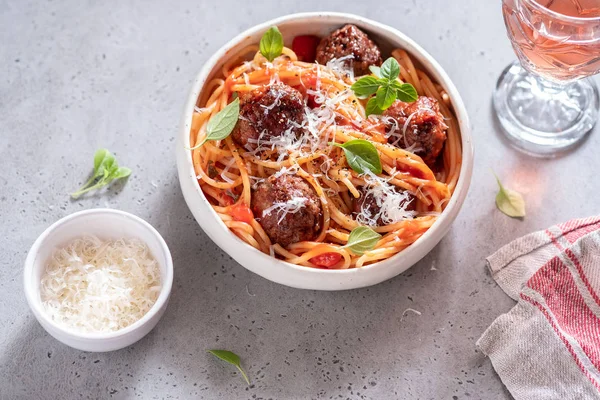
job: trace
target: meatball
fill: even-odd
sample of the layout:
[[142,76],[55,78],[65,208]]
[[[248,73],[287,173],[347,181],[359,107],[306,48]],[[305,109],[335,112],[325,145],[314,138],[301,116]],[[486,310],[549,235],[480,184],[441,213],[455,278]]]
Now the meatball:
[[257,219],[273,243],[277,243],[285,247],[297,242],[315,240],[321,227],[322,214],[321,203],[313,188],[303,178],[288,174],[283,174],[279,176],[274,175],[259,184],[252,196],[251,205],[252,210]]
[[438,102],[434,99],[426,96],[421,96],[414,102],[408,103],[397,101],[390,106],[383,114],[384,116],[391,117],[392,121],[388,118],[386,122],[386,130],[389,135],[388,141],[403,149],[409,148],[414,149],[415,154],[421,156],[425,163],[431,167],[435,164],[437,158],[442,150],[446,137],[446,132],[448,128],[440,111]]
[[[391,216],[390,215],[384,216],[381,210],[386,199],[383,197],[378,200],[372,192],[363,187],[359,189],[361,196],[358,198],[353,200],[353,213],[357,219],[357,222],[369,224],[368,222],[375,219],[375,226],[383,226],[397,221],[390,220]],[[398,194],[402,194],[402,196],[398,196],[396,204],[391,204],[407,211],[416,211],[416,200],[414,195],[406,191],[393,187],[393,191]]]
[[369,73],[369,66],[373,65],[380,66],[382,63],[381,53],[378,47],[374,42],[370,40],[366,34],[354,25],[349,24],[333,32],[328,36],[322,39],[317,48],[316,57],[316,61],[321,64],[325,64],[332,59],[338,59],[342,57],[352,55],[354,59],[345,61],[345,65],[352,67],[356,76],[364,75]]
[[257,142],[262,133],[261,140],[267,141],[289,130],[297,134],[304,115],[304,108],[303,97],[299,91],[282,83],[270,84],[240,95],[240,112],[238,121],[232,133],[233,140],[248,150],[256,150]]

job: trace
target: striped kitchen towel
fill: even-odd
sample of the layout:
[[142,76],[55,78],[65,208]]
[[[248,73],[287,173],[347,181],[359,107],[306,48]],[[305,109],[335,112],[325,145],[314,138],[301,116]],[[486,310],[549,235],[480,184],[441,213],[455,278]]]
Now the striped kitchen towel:
[[600,399],[600,216],[570,221],[520,238],[505,246],[487,259],[489,268],[494,279],[507,294],[518,302],[509,312],[498,317],[477,342],[478,348],[489,357],[500,378],[516,400],[539,400]]

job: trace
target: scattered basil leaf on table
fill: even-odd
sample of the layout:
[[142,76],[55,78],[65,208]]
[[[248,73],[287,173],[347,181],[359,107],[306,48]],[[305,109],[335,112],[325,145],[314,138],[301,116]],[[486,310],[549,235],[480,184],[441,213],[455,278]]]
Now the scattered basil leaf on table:
[[361,255],[365,252],[373,249],[381,237],[382,236],[370,228],[363,226],[359,226],[351,231],[347,244],[344,246],[350,249],[353,253],[357,255]]
[[130,175],[132,171],[128,168],[124,167],[119,167],[115,157],[107,149],[98,149],[94,156],[94,169],[91,178],[80,188],[75,192],[71,193],[72,198],[77,198],[87,192],[98,189],[108,185],[113,181],[119,179],[124,178]]
[[239,98],[235,98],[233,101],[212,117],[207,124],[206,135],[204,139],[197,145],[190,149],[193,150],[202,146],[207,140],[222,140],[229,136],[233,130],[238,120],[239,114]]
[[366,111],[366,115],[377,114],[381,114],[394,103],[397,99],[404,102],[414,102],[419,98],[415,88],[410,83],[401,83],[398,79],[400,71],[400,67],[397,61],[393,57],[389,57],[380,67],[370,66],[370,71],[378,77],[368,76],[363,77],[354,83],[351,87],[357,97],[364,99],[374,94],[376,95],[367,102]]
[[105,162],[106,158],[112,156],[110,152],[106,149],[100,149],[98,150],[97,150],[94,156],[94,170],[95,174],[99,172],[98,171],[102,172],[100,169],[101,165]]
[[248,385],[250,385],[250,382],[246,374],[241,365],[240,357],[234,353],[230,351],[224,350],[208,350],[208,352],[212,354],[218,358],[228,363],[234,365],[238,369],[242,376],[244,378]]
[[261,54],[270,62],[271,62],[282,53],[283,47],[283,38],[281,33],[276,26],[271,26],[265,33],[262,37],[259,44],[259,49]]
[[500,211],[508,216],[515,218],[520,218],[525,216],[525,203],[523,198],[521,194],[515,191],[505,188],[502,184],[498,177],[496,175],[496,179],[499,187],[499,191],[496,197],[496,203],[497,207]]
[[354,139],[342,144],[336,143],[329,143],[331,145],[342,148],[345,154],[349,166],[355,171],[361,174],[365,173],[369,171],[375,174],[380,174],[382,171],[382,166],[378,151],[372,143],[366,140],[360,139]]
[[111,154],[110,155],[106,157],[103,161],[101,166],[103,170],[104,173],[114,171],[117,167],[118,169],[118,164],[116,161],[115,157]]
[[107,161],[107,159],[112,157],[111,153],[105,149],[100,149],[95,152],[94,158],[94,166],[93,173],[91,177],[82,187],[82,189],[90,185],[98,178],[104,174],[104,165]]
[[126,167],[120,167],[113,173],[112,178],[115,179],[119,179],[124,178],[128,176],[132,173],[131,169],[130,169]]

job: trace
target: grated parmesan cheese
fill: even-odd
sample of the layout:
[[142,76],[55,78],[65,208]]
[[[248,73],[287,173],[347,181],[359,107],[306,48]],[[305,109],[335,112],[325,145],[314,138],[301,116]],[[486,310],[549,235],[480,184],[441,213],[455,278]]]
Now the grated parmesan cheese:
[[278,178],[283,175],[296,175],[299,169],[300,168],[298,164],[293,164],[292,166],[288,167],[282,167],[280,170],[273,174],[273,178]]
[[283,96],[283,92],[281,91],[279,91],[276,96],[276,97],[273,102],[273,103],[267,106],[261,104],[260,106],[264,108],[264,115],[268,115],[269,110],[270,111],[277,106],[281,105],[280,104],[281,97]]
[[[278,153],[277,161],[281,162],[292,155],[299,157],[304,157],[326,148],[328,142],[335,141],[336,127],[337,129],[336,117],[343,108],[353,107],[346,101],[354,95],[348,84],[346,89],[339,91],[328,91],[321,88],[320,80],[321,72],[330,75],[344,72],[339,69],[349,57],[343,57],[332,63],[328,63],[326,67],[316,65],[316,88],[306,90],[307,95],[311,95],[318,107],[312,108],[305,106],[302,121],[298,123],[288,120],[288,128],[279,135],[272,136],[264,129],[256,139],[250,138],[246,147],[247,154],[257,156],[266,151],[272,151]],[[282,94],[280,92],[270,105],[260,104],[266,114],[280,104]],[[273,74],[269,86],[279,81],[279,77]]]
[[418,127],[415,125],[411,125],[412,118],[416,115],[416,111],[408,116],[406,120],[401,129],[400,128],[397,120],[390,116],[386,116],[380,117],[375,116],[374,118],[379,118],[389,126],[389,130],[384,136],[389,140],[390,138],[395,139],[389,143],[395,146],[399,146],[400,142],[404,143],[403,144],[403,149],[410,152],[413,154],[424,150],[415,142],[409,146],[407,142],[406,135],[408,128],[412,129],[414,134],[416,134]]
[[249,175],[250,176],[248,176],[251,182],[251,185],[252,189],[257,189],[259,184],[265,181],[265,178]]
[[232,157],[226,165],[224,169],[222,171],[220,175],[223,180],[224,181],[231,184],[232,183],[235,181],[228,177],[227,178],[227,174],[230,168],[234,165],[236,161],[235,158]]
[[263,211],[262,217],[269,215],[274,211],[276,211],[279,218],[277,223],[281,223],[285,217],[289,213],[296,213],[305,207],[305,203],[309,200],[305,197],[295,196],[290,199],[284,202],[277,202]]
[[74,329],[86,332],[101,332],[116,331],[132,324],[144,316],[157,300],[161,287],[159,266],[146,244],[136,239],[125,239],[104,241],[92,235],[74,240],[62,248],[56,250],[46,266],[40,285],[40,294],[45,310],[54,321]]
[[371,172],[367,172],[364,176],[364,179],[367,184],[366,191],[363,195],[373,197],[377,206],[375,210],[368,207],[363,206],[355,219],[358,223],[370,226],[376,226],[379,219],[386,225],[392,224],[400,221],[413,219],[416,214],[416,211],[410,211],[406,209],[410,203],[410,197],[408,191],[397,191],[393,186],[388,183],[388,179],[377,176]]
[[[354,60],[354,54],[350,54],[339,58],[334,58],[326,63],[326,67],[332,70],[342,74],[347,75],[349,79],[354,80],[354,70],[352,64]],[[352,60],[349,62],[345,61]]]
[[408,308],[404,310],[400,319],[400,321],[404,321],[403,320],[405,316],[408,312],[411,312],[417,315],[421,315],[423,314],[419,311],[411,308]]

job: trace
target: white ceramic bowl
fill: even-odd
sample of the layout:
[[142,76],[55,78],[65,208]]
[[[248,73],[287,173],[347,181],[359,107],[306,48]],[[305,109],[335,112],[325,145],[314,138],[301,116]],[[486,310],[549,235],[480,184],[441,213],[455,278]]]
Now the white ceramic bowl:
[[[49,227],[40,235],[31,248],[26,258],[24,272],[24,288],[28,303],[38,321],[48,333],[61,342],[71,347],[85,351],[102,352],[120,349],[135,343],[151,331],[158,322],[166,309],[171,290],[173,278],[173,266],[170,251],[160,234],[149,224],[140,218],[126,212],[110,209],[93,209],[75,213],[61,219]],[[141,319],[121,330],[105,333],[90,333],[80,332],[58,324],[50,318],[43,308],[40,295],[40,281],[47,261],[56,248],[78,237],[91,234],[101,238],[137,238],[146,243],[159,264],[161,275],[161,289],[156,302]]]
[[[407,36],[394,28],[351,14],[325,12],[294,14],[278,18],[253,27],[240,34],[225,45],[205,63],[194,82],[185,107],[180,127],[176,149],[179,179],[186,202],[199,224],[212,240],[244,267],[274,282],[298,288],[322,290],[340,290],[364,287],[376,284],[400,274],[426,255],[448,231],[463,203],[467,193],[472,173],[473,159],[470,129],[466,109],[456,88],[442,68],[428,53]],[[393,48],[403,48],[417,60],[421,65],[449,94],[459,121],[462,137],[463,159],[459,180],[453,196],[446,209],[434,225],[411,246],[391,258],[362,268],[343,270],[328,270],[303,267],[280,261],[260,252],[239,239],[222,223],[204,196],[197,182],[192,162],[189,139],[189,132],[194,107],[205,83],[221,72],[221,66],[229,57],[248,45],[258,43],[264,31],[276,24],[282,33],[287,46],[296,35],[311,34],[323,37],[346,23],[352,23],[364,30],[380,47],[385,57]]]

